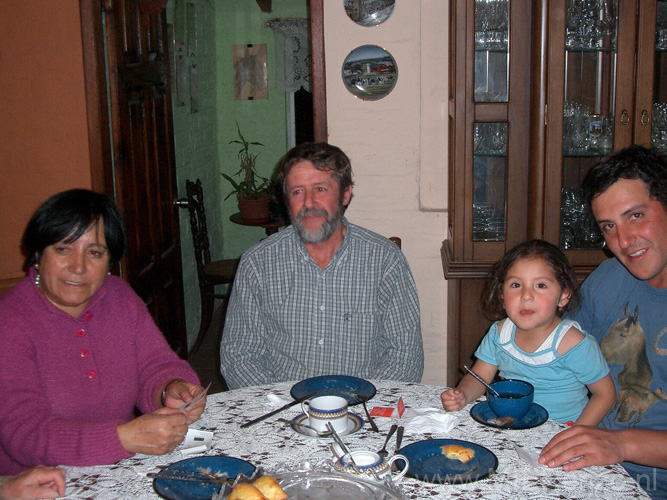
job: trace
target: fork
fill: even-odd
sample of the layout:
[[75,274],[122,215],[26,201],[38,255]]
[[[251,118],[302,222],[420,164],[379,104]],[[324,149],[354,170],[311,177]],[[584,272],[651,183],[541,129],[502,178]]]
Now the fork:
[[380,456],[385,458],[388,456],[388,452],[386,448],[389,440],[394,433],[397,429],[397,424],[393,424],[390,429],[386,437],[383,447],[377,452]]
[[299,423],[283,418],[276,419],[281,422],[287,423],[294,426],[303,428],[309,430],[313,432],[319,437],[325,437],[333,435],[331,431],[319,431],[312,427],[311,426]]

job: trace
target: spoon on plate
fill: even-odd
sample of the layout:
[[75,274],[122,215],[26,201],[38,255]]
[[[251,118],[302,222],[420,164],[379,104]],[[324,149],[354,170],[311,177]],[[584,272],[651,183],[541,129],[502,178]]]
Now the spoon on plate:
[[281,422],[287,423],[294,426],[309,430],[319,437],[327,437],[332,435],[332,431],[320,431],[308,425],[303,424],[299,423],[283,418],[276,419]]
[[464,369],[480,382],[490,391],[498,397],[500,397],[499,393],[493,388],[490,385],[474,372],[466,365],[463,365]]

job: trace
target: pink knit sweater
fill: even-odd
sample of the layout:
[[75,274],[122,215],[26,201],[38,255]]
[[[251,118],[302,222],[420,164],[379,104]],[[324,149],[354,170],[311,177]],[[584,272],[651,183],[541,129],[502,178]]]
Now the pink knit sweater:
[[26,278],[0,297],[0,474],[14,474],[38,464],[82,466],[111,463],[132,456],[121,447],[116,426],[132,419],[135,406],[142,414],[156,410],[154,399],[160,385],[170,378],[179,378],[195,383],[200,383],[194,371],[171,350],[141,300],[123,279],[109,276],[101,288],[92,298],[79,318],[73,318],[52,305],[34,285],[35,271],[32,267]]

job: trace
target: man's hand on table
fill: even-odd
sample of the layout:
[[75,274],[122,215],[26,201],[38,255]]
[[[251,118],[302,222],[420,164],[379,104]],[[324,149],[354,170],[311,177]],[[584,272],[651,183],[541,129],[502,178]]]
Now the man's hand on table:
[[[552,467],[563,465],[563,471],[576,470],[593,465],[606,465],[619,463],[624,460],[624,444],[621,431],[612,431],[590,426],[576,425],[559,433],[550,440],[540,454],[539,463]],[[568,461],[575,459],[572,463]]]

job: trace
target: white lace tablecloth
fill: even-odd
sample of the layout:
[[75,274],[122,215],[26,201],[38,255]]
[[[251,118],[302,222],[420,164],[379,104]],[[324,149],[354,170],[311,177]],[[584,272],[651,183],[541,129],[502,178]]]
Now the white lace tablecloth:
[[[449,433],[421,433],[407,429],[402,446],[429,438],[449,438],[467,440],[486,447],[496,455],[499,463],[496,473],[481,481],[458,485],[439,485],[406,478],[400,483],[407,499],[443,498],[470,499],[605,499],[613,500],[649,498],[620,465],[587,468],[581,471],[564,472],[560,468],[532,467],[518,457],[514,447],[515,442],[527,450],[539,451],[564,425],[551,420],[538,427],[526,430],[503,430],[480,425],[469,416],[470,405],[461,411],[466,417]],[[210,395],[204,415],[193,427],[214,432],[213,446],[205,455],[226,455],[241,458],[270,472],[297,466],[307,460],[315,464],[332,458],[329,439],[315,439],[296,433],[286,424],[277,421],[277,417],[294,418],[301,411],[298,405],[264,421],[244,429],[238,426],[275,408],[266,397],[271,393],[290,400],[291,382],[242,389]],[[157,471],[156,465],[167,464],[197,455],[184,455],[177,450],[165,456],[137,455],[113,465],[90,467],[67,467],[67,498],[107,500],[132,499],[159,499],[152,486],[152,480],[145,475]],[[394,406],[401,395],[407,408],[441,407],[439,395],[444,388],[428,385],[382,381],[373,381],[378,393],[368,404],[369,408],[376,406]],[[378,450],[382,445],[386,432],[393,423],[401,423],[399,418],[375,418],[381,433],[372,432],[367,423],[361,431],[343,438],[350,448]],[[363,407],[354,405],[350,410],[363,417]],[[391,450],[395,441],[393,436],[390,442]]]

